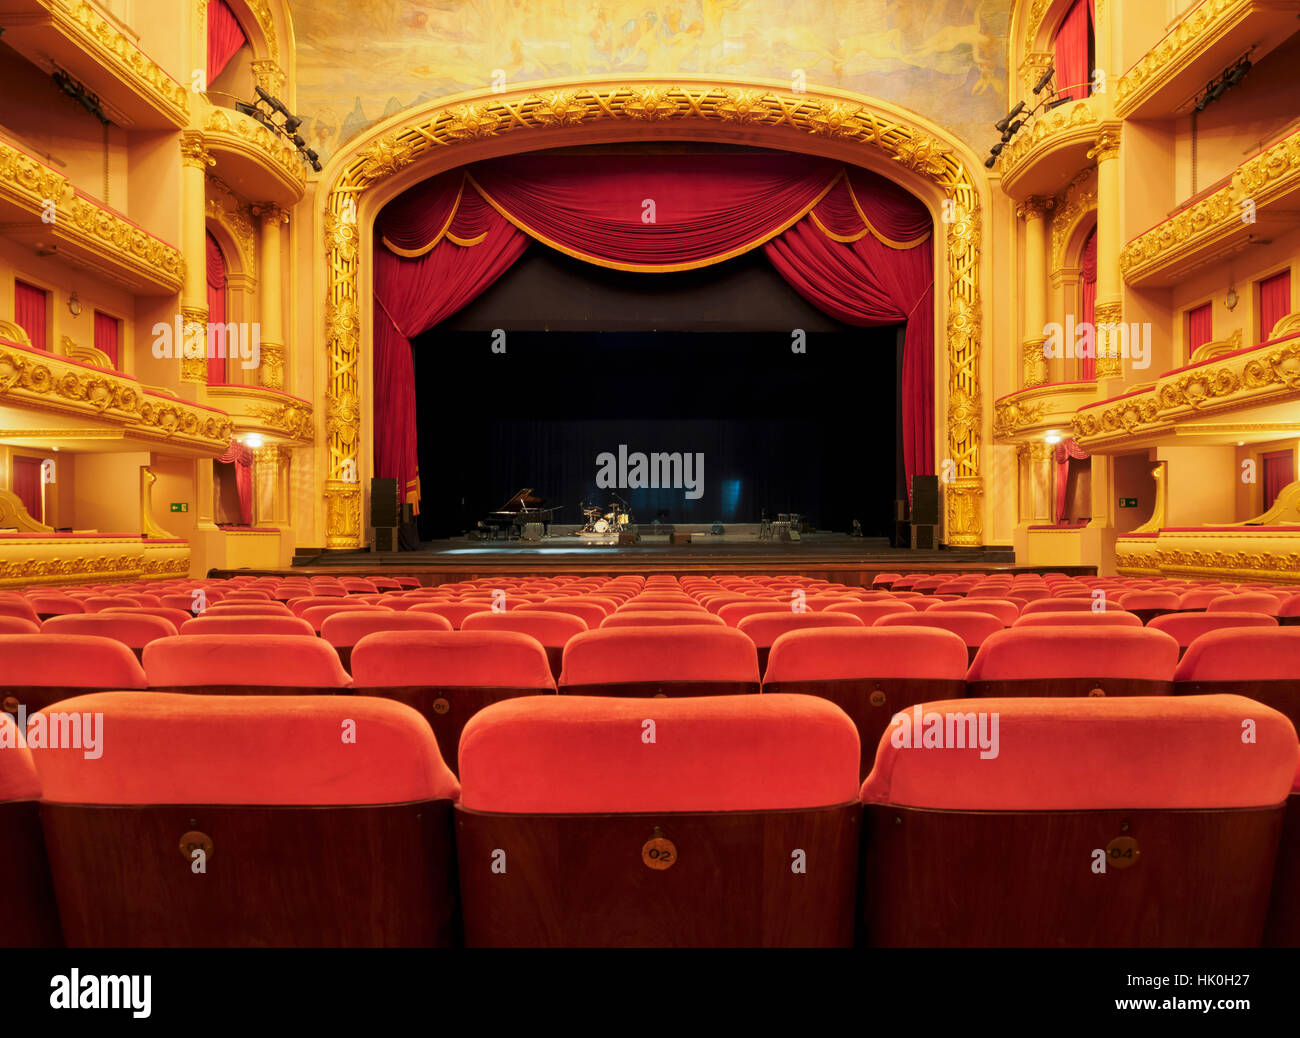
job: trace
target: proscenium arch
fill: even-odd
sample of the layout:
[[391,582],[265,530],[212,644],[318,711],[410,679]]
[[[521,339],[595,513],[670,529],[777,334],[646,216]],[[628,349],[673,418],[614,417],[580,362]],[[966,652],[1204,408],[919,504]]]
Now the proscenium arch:
[[946,408],[936,401],[936,443],[947,443],[939,468],[947,490],[946,542],[959,547],[983,544],[983,490],[980,463],[981,426],[980,347],[983,319],[979,285],[984,184],[972,175],[975,164],[969,149],[939,128],[908,111],[852,92],[824,89],[796,92],[778,81],[679,75],[671,78],[618,76],[542,82],[498,92],[488,89],[451,96],[381,122],[339,152],[325,170],[321,183],[330,185],[319,225],[327,263],[324,338],[327,347],[325,524],[327,549],[354,549],[362,545],[362,478],[371,463],[363,449],[370,424],[371,307],[361,305],[372,268],[370,228],[384,204],[413,184],[445,170],[493,157],[572,145],[653,140],[689,140],[751,145],[823,156],[872,169],[906,188],[930,208],[937,230],[947,228],[946,250],[935,249],[935,329],[944,329],[943,365]]

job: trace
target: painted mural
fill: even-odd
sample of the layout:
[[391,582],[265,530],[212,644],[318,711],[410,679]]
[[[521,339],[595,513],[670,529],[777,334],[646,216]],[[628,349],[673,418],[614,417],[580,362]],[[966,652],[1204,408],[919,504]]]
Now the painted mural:
[[304,132],[323,159],[375,121],[441,96],[490,86],[502,73],[510,86],[543,79],[617,73],[746,75],[790,81],[801,69],[809,87],[828,86],[854,90],[905,106],[948,128],[979,150],[986,148],[994,122],[1006,112],[1006,65],[1009,0],[619,0],[290,0],[298,46],[298,109],[306,119]]

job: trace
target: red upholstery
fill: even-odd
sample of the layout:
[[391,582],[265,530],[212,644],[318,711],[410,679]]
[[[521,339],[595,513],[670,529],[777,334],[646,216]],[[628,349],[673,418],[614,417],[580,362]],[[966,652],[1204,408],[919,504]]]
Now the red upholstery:
[[234,602],[225,601],[209,605],[207,609],[199,615],[208,616],[289,616],[302,615],[293,612],[282,603],[258,602]]
[[600,629],[615,627],[658,627],[692,625],[697,626],[727,626],[719,615],[703,610],[686,610],[657,612],[649,611],[617,612],[603,618],[598,625]]
[[[943,726],[946,743],[963,727],[969,737],[969,719],[983,714],[986,734],[991,735],[993,718],[997,718],[996,757],[978,748],[915,748],[915,712],[901,715],[880,740],[874,768],[861,789],[861,801],[941,810],[1000,811],[1235,808],[1273,805],[1283,802],[1291,788],[1300,751],[1291,722],[1281,713],[1238,695],[1186,697],[1072,698],[999,698],[935,702],[921,705],[922,731],[938,731],[926,716],[947,714],[965,720]],[[1244,718],[1255,719],[1258,744],[1244,744],[1240,735]]]
[[319,632],[324,621],[330,616],[344,612],[372,611],[385,613],[394,611],[380,606],[368,605],[359,601],[339,600],[333,604],[313,606],[302,611],[300,615],[315,631]]
[[316,633],[311,624],[302,618],[291,616],[240,616],[224,615],[212,616],[205,615],[191,619],[182,624],[177,633],[184,635],[218,635],[227,637],[258,634],[279,635],[293,635],[314,637]]
[[764,682],[823,681],[876,677],[960,680],[965,677],[968,665],[967,650],[961,638],[949,631],[908,626],[893,628],[827,628],[795,630],[781,635],[773,642],[764,678]]
[[633,612],[692,611],[704,612],[708,611],[704,607],[688,597],[679,599],[668,600],[664,599],[645,599],[638,597],[618,606],[617,611],[622,613]]
[[41,786],[22,732],[13,718],[8,713],[0,712],[0,803],[36,800],[41,797]]
[[150,688],[166,688],[241,686],[303,688],[342,688],[351,686],[351,679],[341,665],[333,647],[326,642],[294,635],[244,634],[233,641],[228,635],[181,635],[152,642],[145,648],[143,661]]
[[352,647],[362,638],[371,633],[396,630],[413,631],[421,630],[444,631],[453,631],[451,623],[446,618],[425,612],[406,612],[361,610],[333,613],[324,620],[320,629],[320,636],[337,648]]
[[41,633],[32,635],[0,635],[0,684],[15,687],[44,687],[90,689],[145,689],[145,673],[131,650],[117,640],[90,635]]
[[449,621],[458,630],[465,618],[477,612],[484,611],[485,607],[484,603],[422,603],[411,607],[409,612],[426,613],[441,616]]
[[687,626],[613,628],[585,632],[574,637],[565,648],[560,686],[611,684],[656,681],[725,681],[758,684],[759,676],[755,643],[738,629],[691,624]]
[[845,613],[858,617],[865,626],[870,626],[881,617],[893,614],[915,614],[919,611],[911,603],[886,599],[867,602],[842,602],[828,606],[822,613],[833,615],[839,613]]
[[1177,663],[1178,647],[1173,638],[1158,630],[1104,627],[1014,627],[994,634],[983,643],[967,675],[968,681],[1025,680],[1050,677],[1119,678],[1171,681]]
[[599,626],[606,616],[611,615],[613,610],[601,604],[561,598],[559,599],[549,599],[542,603],[533,603],[521,605],[517,611],[521,612],[536,611],[557,612],[566,613],[583,619],[591,629]]
[[872,625],[880,627],[916,626],[938,628],[956,633],[969,648],[979,647],[990,636],[1005,629],[1005,625],[998,617],[988,613],[953,610],[936,612],[929,610],[918,614],[892,614],[880,618]]
[[1174,637],[1180,646],[1185,647],[1205,633],[1232,627],[1253,628],[1273,628],[1277,626],[1277,619],[1264,613],[1204,612],[1183,612],[1154,617],[1147,625],[1150,629],[1162,631]]
[[38,619],[34,620],[12,615],[7,615],[0,613],[0,634],[27,634],[38,633],[41,629],[41,623]]
[[40,623],[40,617],[33,605],[25,599],[17,598],[12,599],[6,598],[0,598],[0,616],[10,616],[29,620],[35,623]]
[[1227,628],[1206,632],[1195,639],[1178,665],[1175,674],[1176,681],[1284,681],[1300,683],[1300,627],[1252,627],[1248,628]]
[[320,605],[335,605],[340,604],[340,599],[346,599],[346,594],[336,595],[321,594],[318,589],[313,589],[312,594],[301,597],[290,599],[285,606],[294,616],[302,616],[307,609]]
[[1224,593],[1224,588],[1211,589],[1199,588],[1185,592],[1180,596],[1178,606],[1179,610],[1204,610],[1215,598],[1222,597]]
[[156,639],[176,635],[177,630],[169,620],[152,616],[100,613],[92,614],[55,616],[43,622],[41,629],[44,634],[77,634],[112,638],[133,649],[140,649]]
[[797,613],[787,610],[782,612],[767,612],[751,615],[741,620],[736,629],[751,639],[760,648],[771,646],[778,637],[790,631],[817,628],[842,627],[858,628],[864,626],[863,622],[858,616],[845,612],[809,612]]
[[[434,736],[418,712],[394,701],[370,697],[282,696],[214,697],[144,693],[87,694],[56,704],[59,711],[102,714],[106,737],[101,758],[87,761],[79,750],[39,750],[33,754],[47,802],[74,804],[232,804],[333,805],[389,804],[458,797],[458,783],[440,756]],[[354,742],[341,737],[350,722],[357,736]]]
[[1175,610],[1179,608],[1179,595],[1171,591],[1147,590],[1136,590],[1120,594],[1115,597],[1116,605],[1125,610],[1152,610],[1156,609]]
[[36,592],[27,594],[27,599],[39,615],[43,617],[73,613],[81,613],[86,611],[80,601],[65,594]]
[[512,631],[532,636],[545,647],[562,646],[575,635],[588,629],[586,622],[579,617],[566,613],[539,611],[504,613],[493,613],[489,611],[473,614],[465,619],[461,629],[465,631],[479,630]]
[[111,615],[132,616],[153,616],[167,620],[179,631],[180,626],[194,617],[192,613],[164,606],[118,606],[111,609],[103,610],[99,615],[107,616]]
[[1012,625],[1016,628],[1046,626],[1115,626],[1138,627],[1143,626],[1141,618],[1133,613],[1121,610],[1109,610],[1104,612],[1078,611],[1043,612],[1030,613],[1019,617]]
[[525,688],[553,690],[555,686],[544,648],[535,638],[514,631],[466,630],[456,632],[403,630],[377,632],[365,636],[352,647],[351,665],[357,688],[372,688],[448,685],[478,687]]
[[975,597],[967,597],[954,602],[944,602],[933,605],[928,612],[943,613],[954,611],[968,612],[967,611],[986,613],[998,617],[1004,627],[1013,625],[1021,613],[1018,604],[1002,599]]
[[743,618],[760,613],[790,611],[790,604],[775,600],[756,600],[745,602],[731,602],[724,605],[714,614],[709,614],[720,616],[727,626],[736,627]]
[[1214,599],[1206,605],[1206,613],[1229,612],[1241,612],[1260,613],[1268,615],[1276,615],[1280,601],[1279,596],[1258,592],[1223,596]]
[[[1045,597],[1032,600],[1021,610],[1021,615],[1043,612],[1078,611],[1093,611],[1094,599],[1090,595],[1086,597]],[[1112,607],[1113,603],[1108,600],[1103,604],[1106,609]],[[1096,611],[1105,611],[1101,609]]]
[[[466,725],[460,744],[463,807],[476,811],[523,813],[606,813],[781,810],[834,805],[855,799],[859,751],[857,732],[848,717],[835,705],[811,695],[767,695],[755,697],[712,696],[653,700],[589,697],[531,697],[500,702],[476,714]],[[642,743],[647,719],[655,723],[655,743]]]

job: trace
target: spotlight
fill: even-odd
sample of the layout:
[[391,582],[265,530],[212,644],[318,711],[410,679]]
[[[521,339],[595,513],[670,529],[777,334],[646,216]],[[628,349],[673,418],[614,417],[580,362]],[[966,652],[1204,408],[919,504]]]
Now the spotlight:
[[1006,132],[1010,123],[1023,110],[1026,104],[1022,101],[1017,103],[1005,117],[997,123],[995,123],[995,128],[1000,132]]
[[306,143],[304,139],[299,135],[295,133],[291,138],[293,142],[300,150],[305,149]]
[[1253,65],[1248,58],[1244,58],[1228,73],[1227,80],[1227,86],[1230,88],[1238,85]]
[[317,152],[309,148],[304,150],[304,154],[311,163],[318,163],[318,156]]
[[1047,68],[1047,70],[1039,80],[1032,90],[1035,95],[1040,94],[1054,75],[1055,71],[1054,66]]
[[998,156],[1004,150],[1004,143],[997,143],[990,149],[991,155]]
[[992,169],[997,161],[997,154],[992,154],[985,160],[984,164],[987,169]]
[[295,134],[303,121],[300,117],[293,116],[288,118],[284,122],[284,128],[287,133],[291,134]]

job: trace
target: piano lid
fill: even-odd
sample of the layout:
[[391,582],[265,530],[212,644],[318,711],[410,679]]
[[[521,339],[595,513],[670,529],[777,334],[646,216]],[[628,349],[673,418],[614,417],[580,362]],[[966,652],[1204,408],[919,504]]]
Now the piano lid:
[[510,498],[506,502],[498,511],[503,512],[517,512],[540,506],[545,499],[534,496],[533,488],[526,488],[520,490]]

